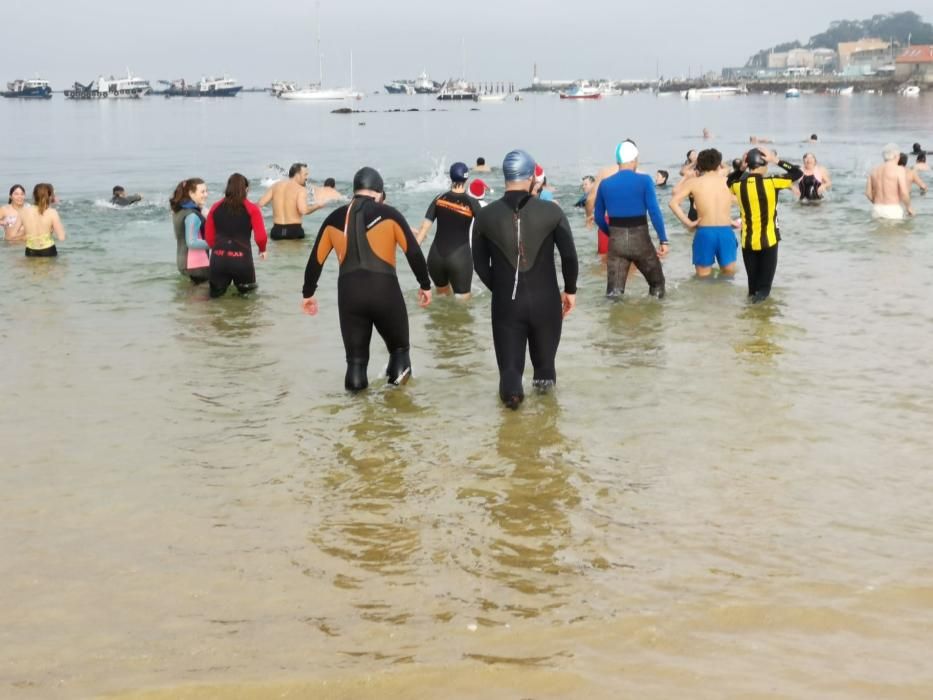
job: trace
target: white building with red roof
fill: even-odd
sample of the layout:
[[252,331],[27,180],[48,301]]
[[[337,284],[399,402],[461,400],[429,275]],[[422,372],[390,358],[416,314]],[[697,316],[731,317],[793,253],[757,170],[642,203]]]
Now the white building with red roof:
[[896,78],[906,82],[933,84],[933,45],[917,45],[906,48],[896,59]]

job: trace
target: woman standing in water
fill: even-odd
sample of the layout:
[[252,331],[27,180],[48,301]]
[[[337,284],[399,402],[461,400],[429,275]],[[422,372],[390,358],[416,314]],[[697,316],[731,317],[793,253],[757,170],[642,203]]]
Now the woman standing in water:
[[20,242],[24,240],[25,236],[21,213],[25,205],[26,192],[22,185],[16,184],[9,191],[8,205],[0,207],[0,226],[4,231],[4,240],[12,242]]
[[187,276],[197,285],[209,279],[209,246],[204,237],[205,218],[201,211],[207,200],[208,190],[203,180],[199,178],[192,178],[180,182],[169,202],[173,213],[172,217],[177,249],[176,254],[177,267],[180,273]]
[[250,238],[252,234],[259,249],[261,260],[266,258],[267,236],[261,210],[247,199],[249,185],[246,177],[235,172],[228,180],[224,198],[213,205],[207,217],[205,229],[206,239],[212,250],[209,275],[210,297],[223,296],[232,281],[241,294],[255,289],[256,285]]
[[53,186],[48,183],[39,183],[34,188],[33,192],[34,206],[22,209],[20,214],[25,231],[25,256],[30,257],[51,257],[58,256],[54,238],[60,242],[65,240],[66,234],[58,212],[50,206],[56,200]]

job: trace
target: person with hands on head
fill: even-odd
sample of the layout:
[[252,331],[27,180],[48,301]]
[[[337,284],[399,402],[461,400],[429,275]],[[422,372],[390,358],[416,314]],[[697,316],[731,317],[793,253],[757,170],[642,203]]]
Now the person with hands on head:
[[383,339],[389,352],[389,363],[386,371],[388,382],[397,385],[405,383],[411,375],[409,323],[406,306],[396,272],[396,249],[401,248],[420,285],[418,292],[419,307],[427,307],[431,302],[431,285],[426,262],[416,239],[404,217],[394,208],[384,204],[385,194],[383,179],[376,169],[364,167],[355,174],[353,182],[354,196],[349,203],[333,211],[323,222],[312,249],[305,271],[302,307],[304,313],[314,317],[320,310],[315,294],[323,266],[331,251],[336,251],[339,265],[338,288],[338,309],[347,365],[345,388],[353,393],[367,389],[371,337],[374,328]]

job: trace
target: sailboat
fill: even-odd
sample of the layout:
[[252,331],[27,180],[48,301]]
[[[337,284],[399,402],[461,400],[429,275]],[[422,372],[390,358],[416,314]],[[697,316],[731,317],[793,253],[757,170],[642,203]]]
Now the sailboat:
[[320,7],[318,3],[318,16],[317,43],[319,62],[319,82],[315,85],[310,85],[305,88],[292,90],[284,90],[278,93],[277,97],[284,100],[301,101],[338,101],[350,99],[362,99],[363,94],[352,89],[353,77],[353,57],[351,51],[350,58],[350,79],[351,87],[342,87],[325,89],[323,77],[323,56],[321,52],[320,41]]

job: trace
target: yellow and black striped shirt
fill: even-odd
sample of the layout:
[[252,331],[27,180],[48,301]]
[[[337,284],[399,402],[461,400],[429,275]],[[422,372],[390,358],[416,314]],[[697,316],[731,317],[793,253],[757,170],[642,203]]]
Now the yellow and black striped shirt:
[[780,235],[776,220],[778,192],[783,189],[789,189],[803,174],[799,167],[781,160],[778,165],[786,171],[787,175],[775,176],[766,176],[755,174],[750,174],[730,186],[738,201],[741,210],[742,226],[741,247],[745,250],[761,251],[776,246],[780,240]]

